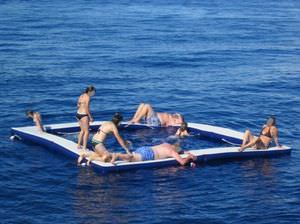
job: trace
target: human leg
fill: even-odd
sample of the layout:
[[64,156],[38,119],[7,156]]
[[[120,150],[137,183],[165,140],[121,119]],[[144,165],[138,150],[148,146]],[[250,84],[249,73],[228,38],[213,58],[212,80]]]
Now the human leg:
[[80,131],[78,135],[78,141],[77,148],[80,149],[81,147],[82,139],[84,134],[82,122],[83,121],[79,120]]
[[244,134],[242,146],[246,145],[248,143],[254,139],[254,137],[250,130],[248,129],[247,129]]
[[86,149],[89,135],[89,118],[86,116],[81,119],[83,133],[82,140],[83,150],[85,150]]
[[257,142],[257,138],[253,135],[249,129],[248,128],[245,132],[242,145],[241,146],[239,150],[239,151],[243,151],[245,149],[250,147],[255,146],[256,142]]
[[148,118],[154,113],[152,106],[149,104],[141,103],[138,108],[134,116],[131,120],[130,122],[133,123],[138,123],[143,117]]

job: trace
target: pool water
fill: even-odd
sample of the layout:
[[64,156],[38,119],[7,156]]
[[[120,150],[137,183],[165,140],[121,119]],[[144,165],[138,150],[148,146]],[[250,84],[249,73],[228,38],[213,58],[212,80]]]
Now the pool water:
[[[217,0],[211,1],[183,0],[76,0],[72,1],[52,0],[2,0],[0,6],[0,96],[1,100],[0,127],[0,223],[50,223],[90,223],[140,223],[271,224],[300,223],[300,70],[300,0],[269,1],[257,0]],[[79,95],[91,84],[98,89],[91,103],[91,112],[95,120],[110,120],[116,111],[122,112],[125,120],[131,119],[139,103],[144,102],[151,103],[157,112],[182,113],[186,121],[214,125],[244,131],[247,127],[257,134],[269,114],[276,114],[281,143],[293,147],[291,155],[276,158],[240,160],[219,164],[211,164],[195,168],[185,167],[173,167],[140,170],[102,175],[89,168],[76,166],[76,161],[37,145],[9,140],[11,127],[31,126],[33,122],[25,117],[25,111],[31,109],[41,112],[44,124],[76,122],[76,103]],[[133,141],[134,147],[159,142],[162,136],[151,133],[149,138],[142,137],[148,133],[119,130],[122,136]],[[204,147],[216,144],[197,137],[184,138],[189,147]],[[115,150],[122,150],[111,136],[107,143]],[[173,130],[163,136],[173,135]]]
[[[178,128],[174,127],[169,127],[165,128],[159,127],[140,127],[131,126],[127,127],[119,127],[119,133],[124,140],[129,140],[132,144],[132,150],[142,146],[152,146],[167,142],[169,138],[177,138],[175,134]],[[191,136],[179,138],[181,148],[185,150],[202,149],[215,147],[230,146],[227,143],[213,139],[194,133],[190,131]],[[113,135],[114,134],[108,134],[105,144],[108,150],[112,152],[124,152],[124,151],[119,144]],[[77,142],[78,137],[78,133],[64,133],[62,136],[60,133],[60,136],[75,142]],[[95,132],[91,131],[89,139],[88,148],[92,149],[91,141],[93,136]]]

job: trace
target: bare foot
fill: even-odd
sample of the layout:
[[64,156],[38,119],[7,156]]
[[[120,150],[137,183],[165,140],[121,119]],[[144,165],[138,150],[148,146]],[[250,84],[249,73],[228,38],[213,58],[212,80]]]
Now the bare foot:
[[241,147],[237,150],[240,152],[242,152],[246,149],[242,147]]
[[110,163],[115,164],[116,157],[117,159],[116,153],[112,153],[112,158],[110,162]]

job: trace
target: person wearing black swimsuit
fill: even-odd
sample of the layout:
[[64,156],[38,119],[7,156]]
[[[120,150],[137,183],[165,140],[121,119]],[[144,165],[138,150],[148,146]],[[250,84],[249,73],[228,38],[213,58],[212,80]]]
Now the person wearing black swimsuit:
[[278,130],[276,126],[276,120],[274,116],[270,116],[272,117],[269,117],[266,123],[263,127],[259,135],[259,137],[254,136],[249,129],[246,130],[244,135],[243,142],[239,150],[239,151],[243,151],[247,148],[251,147],[255,149],[268,149],[273,139],[277,147],[281,147],[278,140]]
[[78,137],[78,143],[77,148],[80,149],[81,147],[81,142],[82,144],[82,150],[86,150],[87,143],[89,135],[89,122],[93,122],[93,119],[90,112],[90,98],[95,95],[95,88],[92,86],[88,86],[85,91],[79,98],[77,104],[77,109],[76,118],[79,122],[80,130]]

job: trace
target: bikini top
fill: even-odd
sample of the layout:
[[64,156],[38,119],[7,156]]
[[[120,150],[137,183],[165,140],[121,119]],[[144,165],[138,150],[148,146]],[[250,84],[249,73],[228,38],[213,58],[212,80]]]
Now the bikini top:
[[264,137],[272,138],[271,132],[271,128],[269,128],[269,129],[265,134],[264,131],[267,127],[265,127],[261,130],[260,135],[266,136]]

